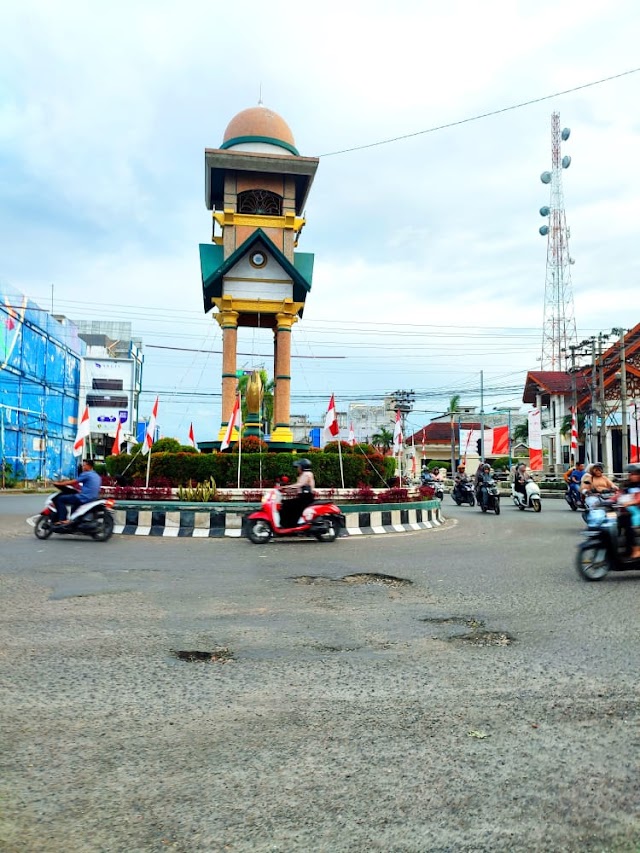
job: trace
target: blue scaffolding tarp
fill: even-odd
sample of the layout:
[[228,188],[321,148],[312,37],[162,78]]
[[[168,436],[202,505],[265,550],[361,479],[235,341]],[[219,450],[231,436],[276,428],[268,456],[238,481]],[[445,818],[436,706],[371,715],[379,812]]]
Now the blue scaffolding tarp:
[[77,427],[78,401],[80,378],[80,359],[86,348],[72,322],[65,320],[59,321],[24,295],[0,282],[0,459],[11,466],[12,473],[20,480],[49,479],[70,476],[76,472],[77,462],[72,452]]

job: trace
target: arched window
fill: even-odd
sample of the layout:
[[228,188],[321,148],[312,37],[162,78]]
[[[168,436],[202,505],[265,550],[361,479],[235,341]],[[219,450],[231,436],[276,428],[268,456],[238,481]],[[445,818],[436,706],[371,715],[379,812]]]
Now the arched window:
[[238,194],[237,209],[237,213],[265,215],[281,215],[282,211],[282,197],[272,192],[265,190],[254,189],[245,191]]

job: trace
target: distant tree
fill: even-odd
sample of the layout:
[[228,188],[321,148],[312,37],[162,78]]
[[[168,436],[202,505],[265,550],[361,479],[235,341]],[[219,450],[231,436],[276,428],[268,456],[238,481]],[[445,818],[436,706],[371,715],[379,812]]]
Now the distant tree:
[[371,438],[372,444],[384,453],[388,452],[393,445],[393,431],[382,426],[379,431],[374,434]]

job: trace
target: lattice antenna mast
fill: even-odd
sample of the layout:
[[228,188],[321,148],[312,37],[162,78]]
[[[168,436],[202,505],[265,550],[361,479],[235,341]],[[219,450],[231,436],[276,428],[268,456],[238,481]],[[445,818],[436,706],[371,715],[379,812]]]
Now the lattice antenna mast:
[[541,208],[539,213],[549,221],[539,229],[540,235],[548,237],[544,306],[543,332],[541,366],[550,370],[566,370],[569,346],[577,344],[577,336],[570,268],[574,261],[569,252],[569,242],[570,230],[566,223],[562,177],[562,171],[570,166],[571,157],[567,155],[562,158],[561,143],[570,137],[570,128],[560,129],[560,112],[554,112],[551,117],[552,170],[541,173],[541,181],[545,184],[550,184],[550,204]]

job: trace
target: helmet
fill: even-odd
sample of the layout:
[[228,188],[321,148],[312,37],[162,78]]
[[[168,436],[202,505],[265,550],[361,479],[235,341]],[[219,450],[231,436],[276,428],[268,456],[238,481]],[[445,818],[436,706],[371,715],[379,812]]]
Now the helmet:
[[482,466],[482,470],[485,471],[490,471],[491,469],[490,465],[487,463],[486,463]]
[[293,467],[297,467],[301,469],[299,470],[306,471],[311,470],[311,463],[309,459],[303,458],[293,462]]
[[459,465],[458,464],[457,471],[462,473],[463,472],[465,471],[465,466],[463,465]]
[[632,475],[633,474],[640,474],[640,464],[636,463],[632,463],[627,466],[627,470],[628,474]]
[[592,463],[590,467],[590,471],[592,471],[597,468],[598,468],[603,471],[604,471],[604,467],[602,463],[597,461]]

